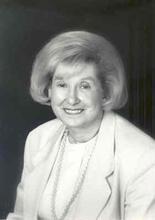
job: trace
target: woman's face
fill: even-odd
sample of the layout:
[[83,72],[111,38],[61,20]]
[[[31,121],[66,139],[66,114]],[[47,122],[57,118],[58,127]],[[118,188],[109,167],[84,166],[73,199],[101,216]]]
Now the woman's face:
[[86,128],[90,128],[95,126],[99,126],[103,113],[102,103],[103,91],[99,80],[97,77],[97,70],[95,64],[87,63],[76,64],[60,63],[56,69],[54,74],[51,87],[49,89],[49,95],[51,98],[51,105],[53,110],[55,114],[69,129],[74,128],[80,128],[78,129]]

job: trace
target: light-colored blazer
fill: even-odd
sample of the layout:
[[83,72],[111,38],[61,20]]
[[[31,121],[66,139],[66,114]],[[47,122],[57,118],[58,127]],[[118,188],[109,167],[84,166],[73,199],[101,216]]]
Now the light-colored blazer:
[[[154,140],[141,131],[129,122],[116,114],[112,112],[105,112],[98,136],[96,147],[91,158],[84,182],[81,189],[75,216],[75,220],[155,220],[155,144]],[[63,124],[57,119],[55,119],[44,124],[33,130],[28,136],[26,143],[24,161],[24,167],[21,181],[18,187],[16,203],[14,213],[9,214],[7,220],[36,220],[40,201],[54,163],[58,151],[59,143],[65,128]]]

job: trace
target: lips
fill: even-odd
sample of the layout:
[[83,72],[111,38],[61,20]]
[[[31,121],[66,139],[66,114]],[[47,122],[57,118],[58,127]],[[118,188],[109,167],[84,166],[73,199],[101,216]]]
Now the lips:
[[85,110],[80,108],[76,109],[64,108],[64,111],[68,114],[72,115],[76,115],[81,113]]

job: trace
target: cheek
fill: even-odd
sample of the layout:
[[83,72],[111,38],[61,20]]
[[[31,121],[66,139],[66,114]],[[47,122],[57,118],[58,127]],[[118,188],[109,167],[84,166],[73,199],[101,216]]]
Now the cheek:
[[53,90],[51,94],[51,101],[54,106],[56,104],[57,105],[61,104],[64,99],[64,94],[63,93],[59,91],[59,93],[57,90]]
[[87,100],[92,106],[97,106],[101,105],[102,101],[102,94],[97,92],[93,93],[87,98]]

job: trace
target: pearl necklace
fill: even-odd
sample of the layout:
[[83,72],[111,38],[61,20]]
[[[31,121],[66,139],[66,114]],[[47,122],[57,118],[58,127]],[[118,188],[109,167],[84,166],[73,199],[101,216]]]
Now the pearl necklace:
[[55,206],[56,201],[57,191],[59,183],[60,175],[61,172],[63,159],[65,150],[66,140],[68,135],[68,131],[66,129],[63,135],[60,146],[60,155],[57,167],[56,174],[54,181],[54,185],[52,195],[52,206],[51,208],[53,220],[64,220],[70,208],[80,191],[84,181],[90,160],[97,142],[97,135],[96,135],[94,144],[92,145],[88,151],[88,153],[86,156],[86,160],[83,162],[84,164],[83,168],[84,167],[82,172],[81,172],[76,185],[75,188],[75,189],[70,198],[63,211],[61,216],[59,217],[57,217]]

